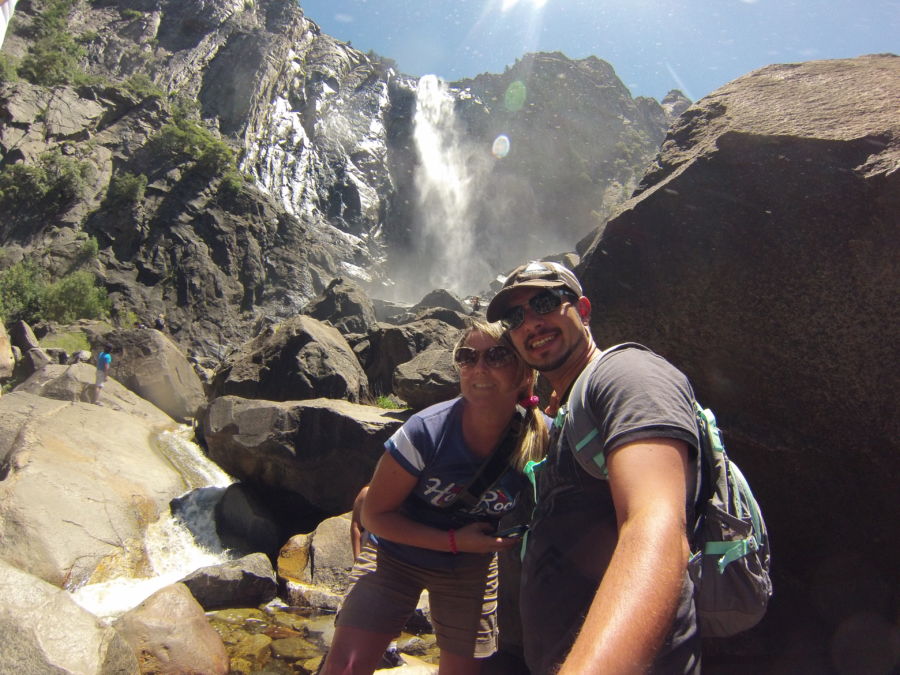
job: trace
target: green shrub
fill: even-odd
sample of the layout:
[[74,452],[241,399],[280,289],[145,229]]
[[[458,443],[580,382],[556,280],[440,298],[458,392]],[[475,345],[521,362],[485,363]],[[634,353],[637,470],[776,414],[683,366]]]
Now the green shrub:
[[17,60],[6,54],[0,52],[0,85],[17,81],[18,79]]
[[135,73],[124,81],[123,85],[124,89],[141,99],[152,97],[165,98],[166,94],[163,90],[155,85],[150,77],[142,73]]
[[389,396],[378,396],[376,400],[376,405],[381,408],[386,409],[397,410],[402,409],[405,407]]
[[192,162],[206,175],[210,176],[223,173],[235,167],[234,153],[230,147],[198,122],[177,115],[172,123],[164,125],[151,142],[158,153],[177,162]]
[[58,212],[65,206],[84,196],[89,181],[93,176],[93,166],[89,163],[64,154],[57,148],[41,155],[35,164],[17,164],[9,165],[0,170],[0,206],[9,209],[27,207],[43,212]]
[[144,174],[136,175],[126,172],[115,175],[110,182],[107,192],[107,202],[112,205],[133,206],[139,203],[143,200],[148,180]]
[[0,314],[4,321],[13,321],[22,320],[31,322],[41,315],[41,301],[44,284],[41,272],[35,264],[29,261],[21,261],[0,273]]
[[84,54],[83,48],[77,44],[73,37],[65,33],[60,33],[39,39],[30,46],[28,52],[23,58],[18,68],[18,74],[34,84],[45,86],[52,86],[83,83],[88,77],[79,66]]
[[73,354],[79,351],[92,351],[87,337],[82,331],[75,331],[73,332],[51,333],[39,342],[42,348],[56,348],[65,350],[69,354]]
[[82,270],[72,273],[48,285],[44,291],[42,301],[44,318],[61,323],[71,323],[80,318],[94,319],[105,318],[109,313],[109,303],[105,289],[97,286],[92,273]]
[[124,18],[129,20],[133,20],[141,18],[144,16],[144,13],[138,10],[130,8],[120,9],[120,15]]

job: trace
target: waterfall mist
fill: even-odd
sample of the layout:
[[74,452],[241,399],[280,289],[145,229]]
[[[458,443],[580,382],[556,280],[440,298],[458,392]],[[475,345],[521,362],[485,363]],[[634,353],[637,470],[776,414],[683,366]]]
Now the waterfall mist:
[[462,296],[479,292],[497,273],[481,254],[478,242],[477,201],[483,198],[479,188],[490,168],[488,153],[467,138],[455,114],[454,101],[445,82],[433,75],[425,75],[418,81],[414,127],[414,138],[418,161],[415,177],[417,197],[414,248],[408,271],[410,289],[417,300],[433,288],[445,288]]

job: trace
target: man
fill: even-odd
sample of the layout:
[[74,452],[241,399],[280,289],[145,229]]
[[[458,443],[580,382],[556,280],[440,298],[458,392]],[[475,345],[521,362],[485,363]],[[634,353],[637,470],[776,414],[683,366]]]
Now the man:
[[95,385],[93,393],[93,403],[100,406],[100,396],[104,385],[107,379],[111,364],[111,354],[112,346],[107,344],[100,353],[97,358]]
[[[521,608],[526,660],[532,675],[607,673],[699,673],[700,651],[693,602],[693,588],[686,570],[688,558],[687,523],[691,521],[697,478],[697,429],[692,406],[693,393],[685,376],[658,355],[637,348],[617,350],[594,366],[601,353],[589,332],[591,305],[575,275],[560,264],[533,261],[514,270],[487,308],[488,321],[503,320],[509,338],[525,362],[540,371],[554,388],[551,406],[563,405],[553,428],[547,459],[536,471],[537,503],[523,562]],[[562,430],[564,405],[574,381],[590,366],[585,398],[597,422],[608,480],[595,479],[579,465]]]

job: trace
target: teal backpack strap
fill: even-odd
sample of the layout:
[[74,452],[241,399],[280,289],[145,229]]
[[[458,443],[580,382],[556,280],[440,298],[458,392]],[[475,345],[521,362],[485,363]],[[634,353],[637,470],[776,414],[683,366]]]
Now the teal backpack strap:
[[554,424],[563,428],[574,455],[583,469],[591,476],[603,480],[608,480],[604,449],[599,437],[600,432],[587,398],[587,384],[593,372],[606,357],[617,351],[628,348],[635,348],[651,352],[647,347],[633,342],[615,345],[603,351],[586,366],[573,384],[565,404],[561,407]]

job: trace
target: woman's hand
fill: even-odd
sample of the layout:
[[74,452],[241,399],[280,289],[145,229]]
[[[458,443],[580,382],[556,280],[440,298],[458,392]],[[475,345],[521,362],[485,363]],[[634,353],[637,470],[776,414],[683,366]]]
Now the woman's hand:
[[518,539],[497,537],[494,533],[494,528],[491,524],[483,522],[474,522],[455,530],[455,539],[458,552],[477,553],[488,553],[510,549],[517,543]]

